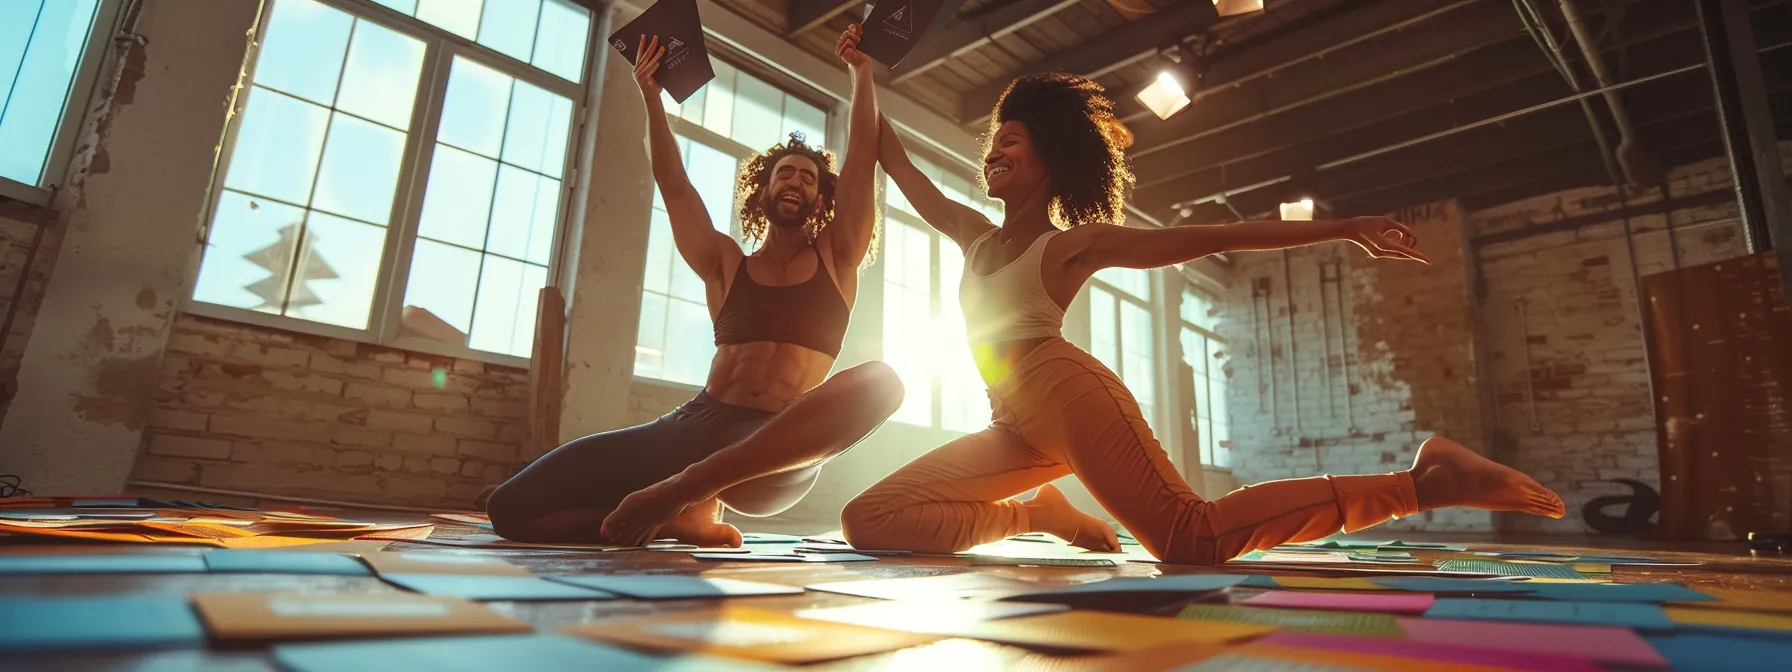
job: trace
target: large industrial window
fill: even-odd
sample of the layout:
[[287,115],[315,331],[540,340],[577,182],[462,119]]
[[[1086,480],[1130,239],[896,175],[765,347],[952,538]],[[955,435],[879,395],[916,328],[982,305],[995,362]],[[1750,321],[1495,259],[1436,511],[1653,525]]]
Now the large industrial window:
[[1214,296],[1197,289],[1184,289],[1179,309],[1181,319],[1180,340],[1183,360],[1192,371],[1192,385],[1193,399],[1186,401],[1198,436],[1201,463],[1208,467],[1227,469],[1231,467],[1229,422],[1227,399],[1227,379],[1222,367],[1227,343],[1217,335],[1217,319]]
[[55,183],[61,179],[98,65],[108,41],[102,36],[110,28],[116,3],[108,0],[0,0],[0,195],[39,205],[47,205]]
[[456,355],[515,360],[530,354],[538,293],[557,270],[556,251],[575,171],[568,152],[582,119],[591,12],[567,0],[271,0],[249,80],[230,131],[193,298],[195,312],[278,327]]
[[1155,271],[1120,268],[1107,268],[1097,272],[1090,285],[1090,322],[1092,354],[1117,374],[1138,402],[1145,420],[1156,431],[1157,387],[1156,328],[1153,291]]

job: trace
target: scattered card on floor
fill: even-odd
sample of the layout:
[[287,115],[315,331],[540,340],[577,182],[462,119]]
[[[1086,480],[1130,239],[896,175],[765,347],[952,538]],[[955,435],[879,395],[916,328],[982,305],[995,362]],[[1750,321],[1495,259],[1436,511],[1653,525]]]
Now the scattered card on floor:
[[371,575],[372,571],[357,558],[335,553],[290,552],[286,553],[271,553],[237,550],[214,550],[203,554],[203,560],[209,571],[216,573],[255,573],[278,574],[333,575]]
[[363,559],[379,574],[416,574],[420,573],[513,576],[533,576],[530,572],[495,556],[465,554],[450,552],[407,551],[371,553],[364,555]]
[[1473,647],[1578,656],[1615,664],[1660,667],[1666,662],[1635,630],[1624,627],[1563,625],[1423,618],[1401,618],[1400,626],[1407,640],[1451,644]]
[[381,574],[383,580],[411,591],[432,595],[443,595],[478,601],[610,600],[617,596],[612,593],[587,587],[532,577],[436,574]]
[[1436,663],[1476,665],[1502,669],[1559,672],[1602,672],[1603,668],[1590,658],[1570,655],[1480,648],[1451,644],[1413,641],[1395,638],[1357,637],[1290,632],[1278,632],[1252,642],[1251,647],[1286,647],[1310,649],[1329,653],[1389,656],[1432,661]]
[[1199,622],[1148,616],[1087,611],[1069,611],[1058,613],[981,622],[952,629],[949,635],[1018,645],[1087,650],[1132,651],[1183,643],[1221,643],[1257,636],[1275,630],[1272,626],[1247,624]]
[[1309,633],[1377,637],[1399,637],[1401,633],[1399,622],[1390,614],[1270,608],[1214,604],[1191,604],[1178,613],[1177,618],[1208,623],[1227,623],[1271,626],[1284,630]]
[[994,599],[1038,591],[1039,584],[976,573],[954,575],[807,584],[809,590],[889,600],[916,599],[961,599],[965,598]]
[[743,554],[729,553],[705,553],[695,552],[690,554],[695,559],[710,560],[748,562],[818,563],[862,562],[877,561],[875,557],[851,553],[768,554],[756,553]]
[[721,578],[710,578],[676,575],[632,575],[593,574],[589,575],[564,575],[545,577],[551,580],[595,589],[639,599],[687,599],[802,594],[802,588],[773,584]]
[[1684,672],[1732,672],[1740,670],[1761,671],[1784,670],[1792,659],[1792,640],[1757,636],[1729,636],[1713,632],[1677,632],[1668,634],[1654,635],[1647,638],[1648,643],[1666,659],[1671,669]]
[[799,618],[788,614],[734,607],[720,609],[596,621],[568,628],[567,633],[620,645],[791,664],[810,663],[901,649],[935,640],[933,636]]
[[1499,576],[1519,576],[1536,578],[1585,579],[1586,577],[1569,567],[1556,564],[1537,562],[1512,562],[1456,558],[1443,561],[1438,566],[1438,571],[1458,573],[1489,574]]
[[1715,602],[1702,601],[1675,604],[1680,606],[1780,613],[1792,613],[1792,592],[1724,590],[1713,590],[1707,591],[1719,600]]
[[88,596],[50,597],[6,596],[0,603],[0,652],[88,651],[203,646],[205,639],[204,629],[185,599],[177,596],[142,595],[94,597]]
[[790,543],[794,544],[804,541],[804,538],[792,535],[768,533],[742,533],[742,544],[771,544]]
[[809,609],[796,612],[798,617],[903,631],[936,634],[949,634],[957,629],[985,621],[1067,611],[1069,606],[1056,604],[1010,602],[988,602],[934,599],[930,600],[897,600],[819,609]]
[[206,571],[205,561],[198,555],[97,555],[22,555],[0,556],[0,575],[21,574],[135,574],[202,573]]
[[1248,579],[1248,575],[1218,574],[1188,574],[1150,578],[1116,578],[1061,588],[1039,589],[1001,599],[1012,601],[1048,602],[1063,602],[1094,595],[1134,594],[1153,593],[1197,594],[1228,588],[1242,583]]
[[1434,595],[1425,593],[1391,592],[1325,592],[1288,590],[1284,591],[1268,591],[1243,600],[1241,604],[1257,607],[1270,607],[1409,614],[1422,614],[1434,605]]
[[1008,566],[1031,567],[1114,567],[1118,564],[1108,558],[1086,558],[1064,557],[1030,558],[983,555],[966,556],[968,566]]
[[203,593],[192,596],[194,604],[215,639],[252,641],[395,635],[509,633],[532,631],[532,625],[503,616],[479,604],[452,597],[393,592],[389,593],[320,594],[304,593]]
[[1435,605],[1425,613],[1425,618],[1488,620],[1595,625],[1610,625],[1655,630],[1673,629],[1673,623],[1659,606],[1650,604],[1547,601],[1527,600],[1446,598],[1437,600]]
[[529,634],[442,638],[390,639],[363,641],[286,644],[273,647],[273,658],[285,668],[300,672],[386,672],[390,670],[430,670],[436,672],[463,670],[528,670],[532,672],[581,672],[593,669],[608,672],[679,672],[720,669],[760,669],[701,658],[671,659],[646,655],[592,642],[562,636]]
[[[1523,583],[1500,579],[1474,579],[1431,577],[1380,577],[1367,580],[1385,589],[1418,592],[1463,594],[1498,593],[1527,593],[1533,591],[1538,584]],[[1310,587],[1285,583],[1292,577],[1276,577],[1288,587]],[[1318,579],[1309,579],[1305,581],[1314,581]]]
[[1245,587],[1271,589],[1329,590],[1340,591],[1344,590],[1361,591],[1392,591],[1393,589],[1378,585],[1368,578],[1333,578],[1254,575],[1238,585]]
[[1660,603],[1669,602],[1716,602],[1717,598],[1679,584],[1670,583],[1590,584],[1568,583],[1538,583],[1530,586],[1532,592],[1523,597],[1564,601]]
[[1673,624],[1682,628],[1718,629],[1767,633],[1792,631],[1792,616],[1744,611],[1733,611],[1718,609],[1702,609],[1678,607],[1668,607],[1662,610]]

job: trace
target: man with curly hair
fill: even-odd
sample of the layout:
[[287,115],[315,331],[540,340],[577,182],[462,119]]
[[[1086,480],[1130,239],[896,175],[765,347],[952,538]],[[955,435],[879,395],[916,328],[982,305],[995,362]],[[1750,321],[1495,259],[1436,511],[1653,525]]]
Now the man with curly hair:
[[[1439,436],[1424,441],[1410,470],[1384,474],[1289,479],[1249,486],[1212,501],[1202,499],[1180,478],[1123,382],[1099,360],[1060,337],[1064,311],[1088,279],[1103,268],[1147,269],[1175,265],[1216,253],[1279,249],[1348,240],[1375,258],[1426,261],[1410,228],[1383,216],[1310,222],[1276,221],[1164,228],[1121,227],[1124,201],[1133,182],[1124,152],[1132,140],[1100,85],[1084,77],[1057,73],[1017,79],[998,102],[985,143],[983,183],[990,196],[1005,201],[1005,221],[998,228],[977,211],[948,200],[910,161],[890,126],[882,125],[880,163],[924,219],[965,251],[961,298],[969,339],[993,403],[993,426],[937,448],[876,484],[845,506],[842,523],[854,546],[948,554],[1024,532],[1046,532],[1090,550],[1118,551],[1117,535],[1104,521],[1076,510],[1049,481],[1071,474],[1156,558],[1170,563],[1217,564],[1247,552],[1363,528],[1435,508],[1458,506],[1562,517],[1562,500],[1532,479]],[[1024,503],[1011,498],[1036,488],[1039,494]]]
[[855,24],[837,42],[837,55],[850,66],[854,83],[849,141],[844,164],[836,175],[831,156],[798,134],[749,161],[740,172],[736,189],[746,239],[760,244],[751,254],[716,228],[684,170],[654,76],[664,52],[657,37],[639,44],[634,74],[649,112],[649,141],[654,177],[664,201],[677,251],[704,282],[718,346],[705,387],[692,400],[650,424],[575,439],[541,458],[493,492],[486,507],[498,534],[520,541],[594,543],[634,546],[662,536],[705,546],[739,546],[740,532],[719,520],[722,505],[747,516],[773,516],[796,504],[813,486],[823,464],[869,434],[900,407],[904,389],[893,369],[877,361],[828,375],[839,354],[858,286],[858,270],[868,258],[876,233],[874,173],[879,120],[867,58],[856,49],[861,32]]

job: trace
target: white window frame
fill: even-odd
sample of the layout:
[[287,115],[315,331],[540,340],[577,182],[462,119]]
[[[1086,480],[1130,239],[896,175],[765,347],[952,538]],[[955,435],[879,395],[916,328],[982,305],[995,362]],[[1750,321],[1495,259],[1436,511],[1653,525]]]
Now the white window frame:
[[[1175,310],[1176,338],[1179,349],[1182,330],[1191,331],[1204,337],[1208,347],[1201,355],[1204,360],[1204,373],[1200,374],[1209,381],[1208,389],[1195,389],[1196,398],[1180,400],[1181,413],[1178,417],[1178,423],[1183,422],[1182,414],[1197,422],[1195,429],[1197,445],[1193,449],[1204,470],[1228,474],[1233,471],[1234,461],[1228,446],[1228,464],[1223,466],[1217,464],[1218,445],[1217,438],[1213,446],[1213,455],[1202,455],[1200,442],[1208,440],[1200,431],[1198,420],[1206,419],[1209,427],[1213,427],[1213,419],[1209,416],[1212,406],[1210,399],[1213,378],[1217,376],[1223,377],[1225,372],[1218,370],[1211,355],[1212,344],[1218,343],[1224,350],[1230,343],[1217,332],[1209,330],[1183,319],[1180,304],[1182,294],[1187,292],[1207,294],[1217,303],[1222,295],[1208,289],[1204,284],[1184,276],[1184,284],[1176,294],[1177,302]],[[1230,417],[1224,423],[1230,430]],[[1226,437],[1230,441],[1230,431]],[[1211,462],[1208,457],[1216,457]]]
[[[529,358],[400,335],[401,313],[419,228],[428,178],[453,61],[457,55],[573,101],[561,189],[545,287],[560,287],[567,230],[582,223],[582,213],[571,213],[574,191],[582,176],[577,157],[586,124],[593,121],[586,101],[596,65],[594,46],[604,45],[597,33],[603,12],[592,9],[581,82],[571,82],[490,48],[370,0],[310,0],[378,24],[423,42],[426,47],[394,199],[394,213],[389,226],[366,329],[356,329],[195,300],[190,290],[181,309],[193,315],[416,352],[522,368],[530,366]],[[188,277],[197,279],[234,149],[248,100],[247,91],[253,77],[247,77],[232,109],[199,236],[203,252],[192,261]],[[270,15],[279,0],[273,0],[263,5],[255,45],[264,44]],[[251,48],[243,72],[253,73],[261,50]]]
[[[49,207],[63,183],[92,99],[99,72],[116,30],[121,0],[100,0],[96,6],[94,21],[68,93],[55,137],[51,144],[42,177],[36,186],[0,177],[0,195],[41,207]],[[48,0],[53,3],[67,0]]]
[[[1152,318],[1153,322],[1149,331],[1154,341],[1152,350],[1154,360],[1162,361],[1166,350],[1162,327],[1163,323],[1160,307],[1163,303],[1160,277],[1161,269],[1141,269],[1147,276],[1147,285],[1150,296],[1142,299],[1093,275],[1088,282],[1088,287],[1101,289],[1114,296],[1118,302],[1125,302],[1143,308]],[[1166,439],[1160,428],[1169,426],[1163,422],[1167,406],[1166,381],[1173,378],[1158,365],[1152,373],[1152,402],[1149,416],[1146,420],[1162,444]],[[1114,372],[1124,384],[1126,379],[1124,344],[1119,342],[1123,329],[1123,311],[1115,310],[1112,316],[1114,333],[1121,350]],[[1093,313],[1092,290],[1090,294],[1091,347],[1093,347],[1093,321],[1101,318]]]
[[[929,236],[929,284],[928,288],[930,320],[937,320],[943,307],[942,296],[941,267],[942,245],[954,244],[920,218],[894,208],[883,208],[885,221],[883,225],[886,232],[894,226],[909,226]],[[895,420],[900,424],[938,429],[946,429],[943,425],[943,379],[940,366],[929,367],[929,423],[924,425]],[[880,315],[880,343],[886,333],[884,328],[890,318],[887,306]],[[877,287],[880,294],[887,291],[887,269],[880,275]],[[890,257],[880,254],[878,264],[882,264]],[[879,350],[887,357],[887,343]],[[887,180],[880,172],[878,179]],[[894,184],[887,184],[885,188],[894,188]],[[906,394],[915,394],[914,389]],[[886,306],[887,302],[879,301]]]

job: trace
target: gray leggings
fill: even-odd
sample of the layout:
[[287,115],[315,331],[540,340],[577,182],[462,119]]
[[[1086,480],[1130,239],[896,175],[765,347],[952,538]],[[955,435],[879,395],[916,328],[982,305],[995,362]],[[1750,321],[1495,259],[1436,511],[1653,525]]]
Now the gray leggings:
[[[754,433],[778,413],[721,403],[702,391],[695,398],[657,420],[643,425],[578,438],[546,454],[502,485],[492,498],[492,515],[519,522],[566,510],[606,510],[614,508],[624,497],[665,479]],[[819,464],[760,478],[728,488],[721,497],[724,505],[746,516],[773,516],[790,508],[812,489],[823,465]]]

